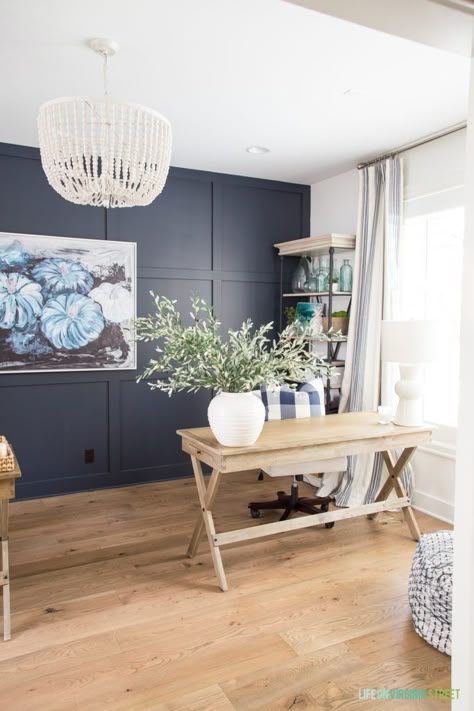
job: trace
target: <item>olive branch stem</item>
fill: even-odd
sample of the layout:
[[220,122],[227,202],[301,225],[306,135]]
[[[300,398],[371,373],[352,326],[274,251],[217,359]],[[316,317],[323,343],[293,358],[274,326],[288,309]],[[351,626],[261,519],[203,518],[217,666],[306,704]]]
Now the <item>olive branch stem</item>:
[[251,319],[244,321],[238,330],[228,329],[225,339],[221,333],[221,323],[215,316],[211,307],[197,295],[191,295],[190,325],[185,325],[176,306],[176,301],[150,292],[155,304],[155,313],[135,320],[137,340],[154,343],[157,356],[151,359],[138,380],[146,379],[152,388],[156,388],[171,395],[178,392],[196,392],[200,390],[215,390],[232,393],[249,392],[263,384],[271,387],[279,385],[286,381],[305,382],[309,373],[329,376],[332,368],[320,357],[308,351],[304,334],[295,336],[290,327],[284,329],[277,339],[269,338],[273,328],[273,321],[255,328]]

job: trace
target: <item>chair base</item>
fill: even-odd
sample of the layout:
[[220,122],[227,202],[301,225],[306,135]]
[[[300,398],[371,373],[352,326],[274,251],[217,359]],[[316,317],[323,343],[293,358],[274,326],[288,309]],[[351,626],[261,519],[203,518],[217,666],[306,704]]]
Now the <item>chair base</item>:
[[[313,515],[327,512],[329,509],[330,497],[298,497],[298,486],[293,485],[291,494],[286,494],[282,491],[277,492],[277,499],[272,501],[260,502],[249,502],[248,507],[252,518],[259,518],[261,510],[279,510],[283,509],[283,513],[279,520],[283,521],[289,518],[295,512],[300,512]],[[334,522],[324,524],[326,528],[333,528]]]

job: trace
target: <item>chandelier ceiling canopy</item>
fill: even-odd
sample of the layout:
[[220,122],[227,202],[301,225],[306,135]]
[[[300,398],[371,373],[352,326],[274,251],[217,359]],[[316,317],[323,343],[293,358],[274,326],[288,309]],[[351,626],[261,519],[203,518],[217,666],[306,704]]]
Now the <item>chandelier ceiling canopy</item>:
[[114,40],[98,38],[90,41],[89,46],[104,57],[104,96],[100,98],[80,97],[65,97],[48,101],[39,108],[38,123],[40,151],[43,169],[51,186],[65,199],[77,204],[108,207],[127,207],[148,205],[161,193],[167,178],[171,157],[172,134],[169,121],[159,113],[147,107],[110,98],[107,88],[107,59],[118,51],[118,45]]

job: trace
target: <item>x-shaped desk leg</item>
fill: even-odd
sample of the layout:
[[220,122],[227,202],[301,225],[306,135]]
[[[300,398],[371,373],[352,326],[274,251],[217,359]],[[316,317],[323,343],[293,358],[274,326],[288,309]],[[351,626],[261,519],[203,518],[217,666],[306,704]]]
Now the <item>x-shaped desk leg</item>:
[[198,491],[198,494],[201,507],[201,515],[196,524],[191,541],[189,545],[187,555],[192,558],[196,553],[203,530],[205,528],[210,548],[215,571],[221,591],[227,591],[228,588],[219,547],[214,545],[214,538],[216,533],[213,518],[211,511],[216,495],[220,476],[220,472],[214,468],[207,490],[200,461],[191,455],[192,466]]
[[[203,517],[201,512],[197,519],[195,527],[187,552],[187,556],[191,558],[195,557],[205,527]],[[220,478],[220,472],[215,469],[212,472],[206,492],[206,498],[205,502],[207,510],[212,510],[213,505],[216,497]]]
[[[376,499],[377,502],[386,500],[393,489],[394,489],[398,497],[406,497],[407,494],[400,478],[404,468],[405,468],[416,450],[415,446],[404,450],[397,461],[394,459],[390,452],[387,451],[382,453],[383,458],[389,474],[389,476],[382,488]],[[410,505],[402,508],[403,515],[414,540],[418,541],[421,535],[413,510]],[[373,519],[377,516],[377,512],[373,514],[369,514],[368,518]]]

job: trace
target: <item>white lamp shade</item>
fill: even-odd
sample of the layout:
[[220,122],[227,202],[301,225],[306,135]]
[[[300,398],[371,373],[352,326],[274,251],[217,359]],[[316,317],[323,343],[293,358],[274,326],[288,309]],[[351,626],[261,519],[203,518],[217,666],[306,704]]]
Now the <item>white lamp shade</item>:
[[406,321],[382,321],[382,361],[406,364],[426,363],[436,360],[439,350],[440,328],[438,322],[425,320],[410,320]]

